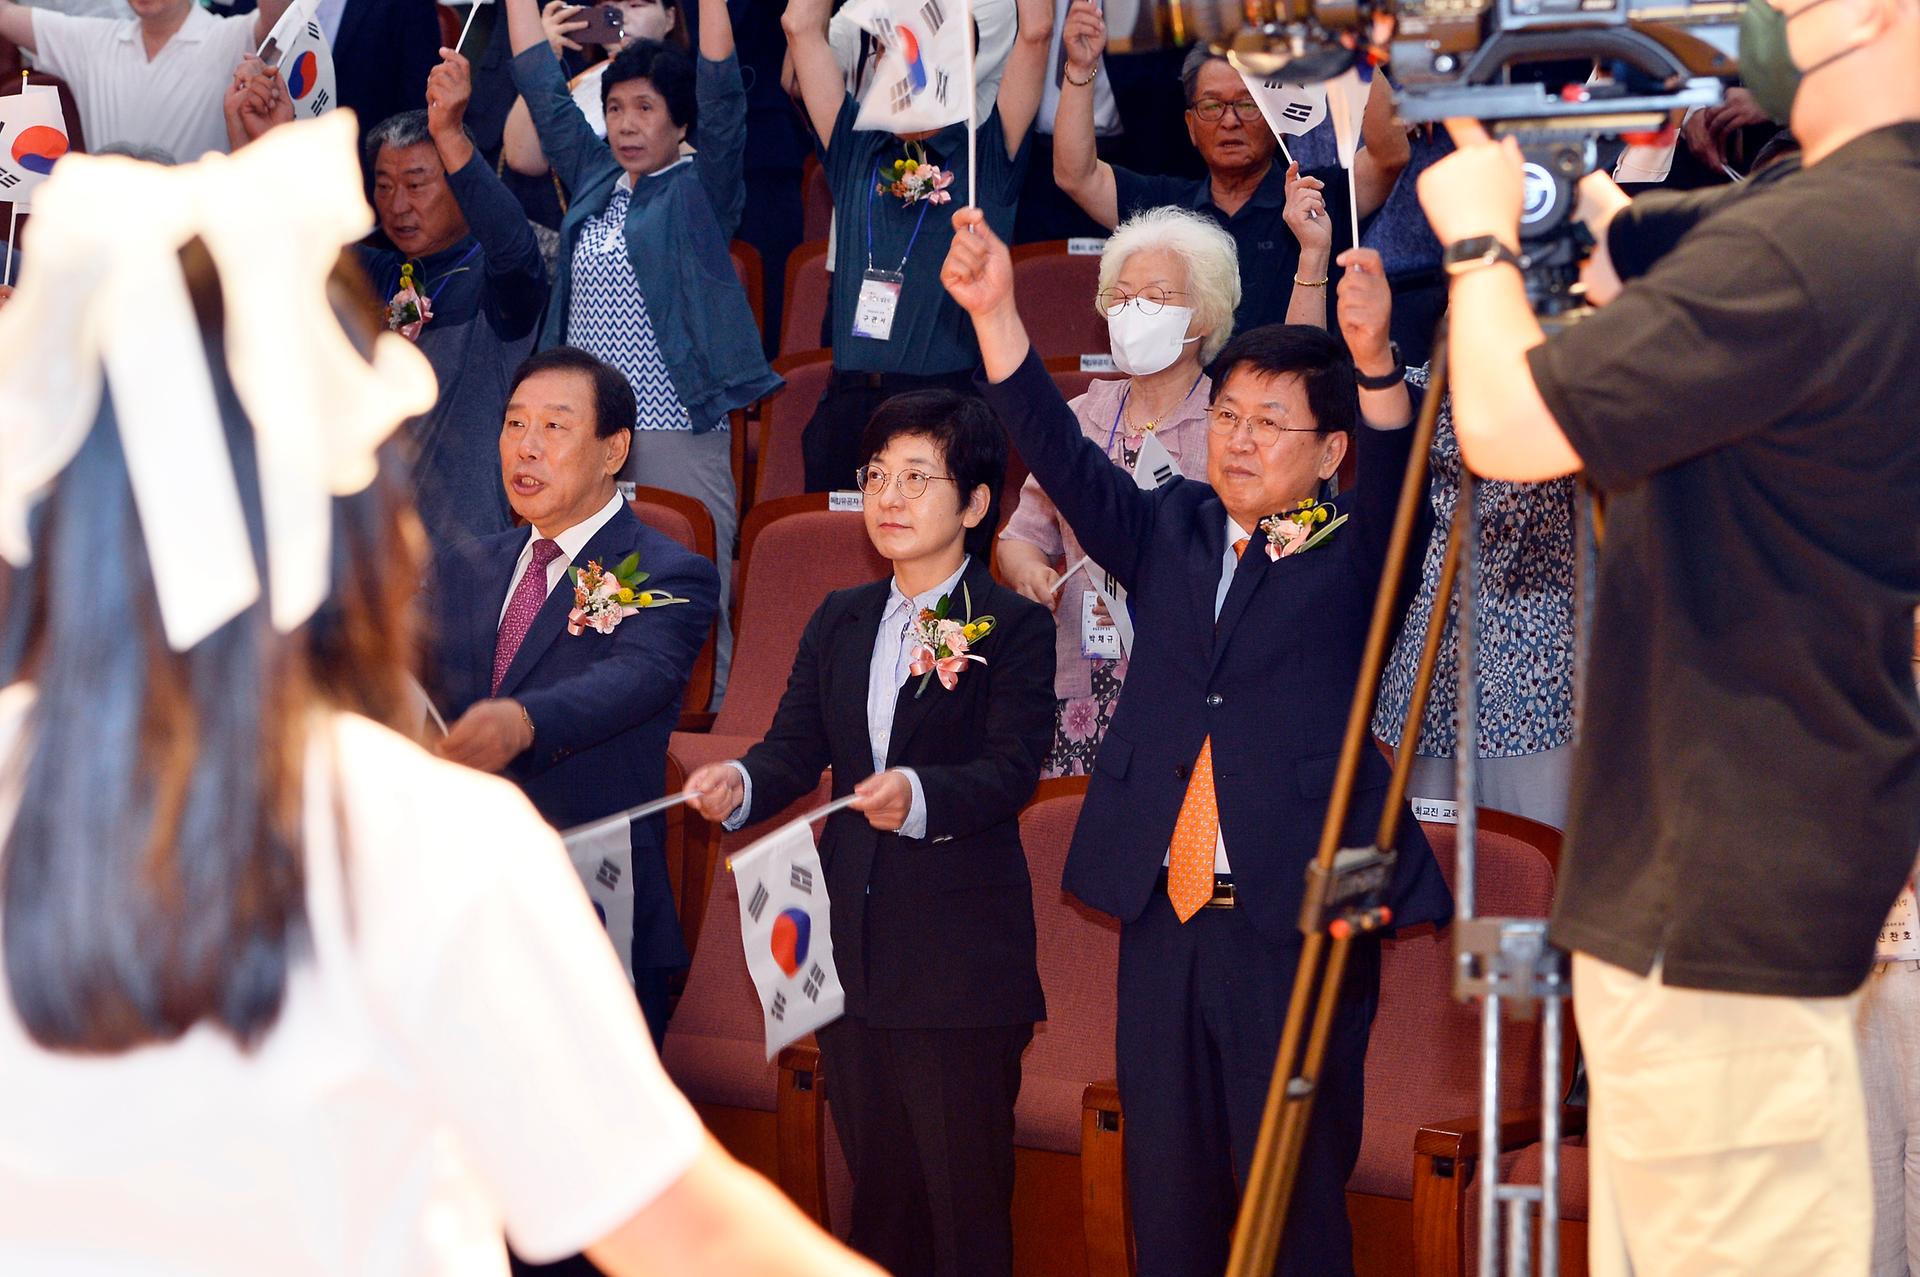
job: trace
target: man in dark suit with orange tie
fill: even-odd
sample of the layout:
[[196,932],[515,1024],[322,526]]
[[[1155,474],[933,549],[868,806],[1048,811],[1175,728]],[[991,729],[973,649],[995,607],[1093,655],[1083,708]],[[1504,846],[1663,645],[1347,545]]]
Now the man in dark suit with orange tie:
[[[1324,330],[1273,324],[1236,337],[1213,364],[1206,483],[1180,479],[1146,493],[1086,440],[1028,341],[1015,306],[1007,249],[965,209],[942,278],[973,318],[983,358],[987,395],[1031,469],[1095,561],[1127,588],[1136,638],[1124,691],[1097,760],[1066,868],[1065,888],[1122,921],[1116,1058],[1128,1140],[1128,1175],[1140,1271],[1162,1277],[1222,1272],[1298,962],[1304,873],[1319,840],[1412,432],[1409,396],[1385,337],[1386,285],[1375,253],[1343,254],[1342,323],[1361,363],[1358,489],[1321,504],[1318,497],[1345,455],[1356,414],[1356,371]],[[1350,953],[1277,1269],[1301,1277],[1332,1277],[1353,1271],[1343,1188],[1359,1154],[1365,1051],[1379,989],[1379,946],[1364,939]],[[1403,820],[1389,902],[1399,924],[1446,920],[1452,903],[1417,823]],[[1370,844],[1388,785],[1388,765],[1371,748],[1364,753],[1342,845]]]
[[[718,580],[712,563],[641,524],[614,489],[637,410],[626,377],[583,351],[560,346],[527,359],[515,373],[499,441],[503,480],[514,511],[532,526],[462,542],[437,556],[427,587],[428,630],[432,637],[427,686],[451,725],[439,751],[454,761],[503,775],[521,786],[543,817],[560,829],[594,821],[662,795],[666,749],[695,660],[717,609]],[[664,823],[656,816],[632,829],[635,901],[632,961],[637,995],[657,1042],[665,1031],[669,974],[688,964],[661,850]],[[606,629],[569,626],[576,597],[569,570],[597,563],[610,572],[636,554],[647,594],[686,601],[638,609]]]
[[[1001,428],[978,398],[931,389],[893,396],[875,412],[861,441],[864,518],[875,547],[895,565],[891,577],[828,596],[801,633],[788,687],[766,738],[738,761],[703,768],[688,779],[702,813],[731,827],[777,811],[812,790],[831,765],[835,796],[858,795],[853,807],[828,817],[821,840],[835,959],[847,995],[845,1016],[818,1032],[829,1101],[853,1179],[850,1244],[899,1277],[1007,1277],[1012,1271],[1013,1114],[1024,1050],[1043,1011],[1029,877],[1017,817],[1034,790],[1052,736],[1054,635],[1050,611],[997,584],[986,567],[1007,451]],[[939,649],[924,639],[927,612],[941,613],[950,629]]]

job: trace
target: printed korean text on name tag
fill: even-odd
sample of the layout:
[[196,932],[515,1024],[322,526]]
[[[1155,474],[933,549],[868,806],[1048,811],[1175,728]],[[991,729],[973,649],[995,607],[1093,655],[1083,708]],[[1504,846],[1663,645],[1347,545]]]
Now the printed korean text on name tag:
[[857,300],[852,332],[854,336],[883,341],[890,339],[903,283],[903,276],[899,273],[870,269],[864,274]]

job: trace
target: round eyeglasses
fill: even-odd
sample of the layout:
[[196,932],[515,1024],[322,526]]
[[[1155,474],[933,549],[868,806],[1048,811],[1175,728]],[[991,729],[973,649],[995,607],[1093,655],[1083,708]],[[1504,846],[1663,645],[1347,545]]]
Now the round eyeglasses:
[[[855,473],[856,486],[865,496],[877,499],[884,494],[895,477],[880,467],[871,465],[858,468]],[[909,469],[900,472],[897,478],[900,491],[908,501],[923,497],[931,481],[958,482],[948,476],[932,475],[917,470]]]
[[1262,447],[1272,446],[1283,433],[1318,433],[1318,426],[1298,426],[1284,425],[1270,417],[1246,417],[1229,408],[1211,406],[1206,409],[1209,433],[1224,438],[1231,438],[1244,424],[1255,444]]
[[1168,304],[1176,304],[1174,299],[1184,298],[1188,295],[1181,291],[1165,289],[1157,286],[1149,286],[1136,292],[1131,292],[1119,285],[1099,291],[1096,299],[1102,311],[1110,318],[1118,315],[1129,302],[1137,303],[1139,311],[1144,315],[1158,315]]

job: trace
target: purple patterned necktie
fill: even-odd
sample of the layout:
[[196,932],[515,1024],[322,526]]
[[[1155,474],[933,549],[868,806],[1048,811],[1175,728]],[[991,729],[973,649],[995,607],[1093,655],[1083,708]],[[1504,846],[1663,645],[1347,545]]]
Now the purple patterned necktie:
[[537,539],[532,544],[532,560],[517,584],[499,626],[492,670],[491,693],[497,694],[511,664],[548,594],[547,566],[563,552],[555,540]]

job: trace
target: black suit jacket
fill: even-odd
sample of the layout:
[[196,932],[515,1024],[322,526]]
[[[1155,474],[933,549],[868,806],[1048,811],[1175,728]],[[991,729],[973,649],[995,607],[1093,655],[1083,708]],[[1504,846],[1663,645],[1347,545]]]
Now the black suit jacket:
[[[579,567],[594,560],[609,568],[636,551],[649,586],[693,601],[642,611],[621,621],[610,634],[565,632],[574,592],[565,577],[548,595],[507,671],[497,695],[523,704],[535,727],[535,740],[505,771],[553,826],[563,830],[662,796],[667,739],[676,725],[686,684],[717,607],[718,579],[713,564],[642,524],[623,504],[571,562]],[[450,724],[477,702],[489,698],[499,619],[530,531],[524,527],[462,543],[438,555],[431,579],[428,614],[432,636],[427,687]],[[661,850],[665,822],[658,816],[634,825],[635,966],[677,966],[687,962]]]
[[[1220,821],[1240,903],[1255,926],[1277,943],[1296,943],[1305,869],[1317,848],[1413,431],[1357,431],[1359,485],[1334,503],[1352,518],[1320,547],[1272,561],[1256,528],[1215,623],[1214,603],[1225,551],[1226,510],[1209,485],[1181,478],[1147,493],[1084,436],[1039,359],[1031,355],[1019,371],[984,391],[1035,476],[1094,560],[1127,587],[1136,636],[1124,689],[1096,763],[1066,867],[1064,886],[1085,902],[1124,921],[1137,920],[1155,891],[1193,763],[1210,735]],[[1390,899],[1397,925],[1449,919],[1453,904],[1420,828],[1409,812],[1400,823],[1398,866]],[[1377,749],[1365,748],[1342,845],[1371,845],[1391,771]]]
[[362,137],[374,126],[395,113],[424,109],[427,75],[438,62],[441,33],[435,0],[347,0],[332,49],[337,93],[341,104],[356,111]]
[[[849,1012],[881,1028],[982,1027],[1044,1020],[1044,1002],[1037,973],[1030,879],[1018,829],[1018,813],[1033,793],[1052,738],[1054,637],[1050,611],[998,585],[977,558],[963,577],[976,615],[994,615],[997,628],[974,648],[986,664],[971,663],[950,692],[934,677],[919,695],[920,678],[908,677],[897,698],[887,765],[914,768],[925,795],[927,826],[924,840],[877,832],[858,811],[844,810],[829,816],[819,844],[831,903],[832,940]],[[830,594],[802,633],[790,680],[767,737],[741,760],[752,778],[752,812],[772,815],[812,789],[829,765],[837,798],[874,772],[866,709],[870,665],[891,582],[884,580]],[[960,591],[954,591],[951,616],[966,619]]]

